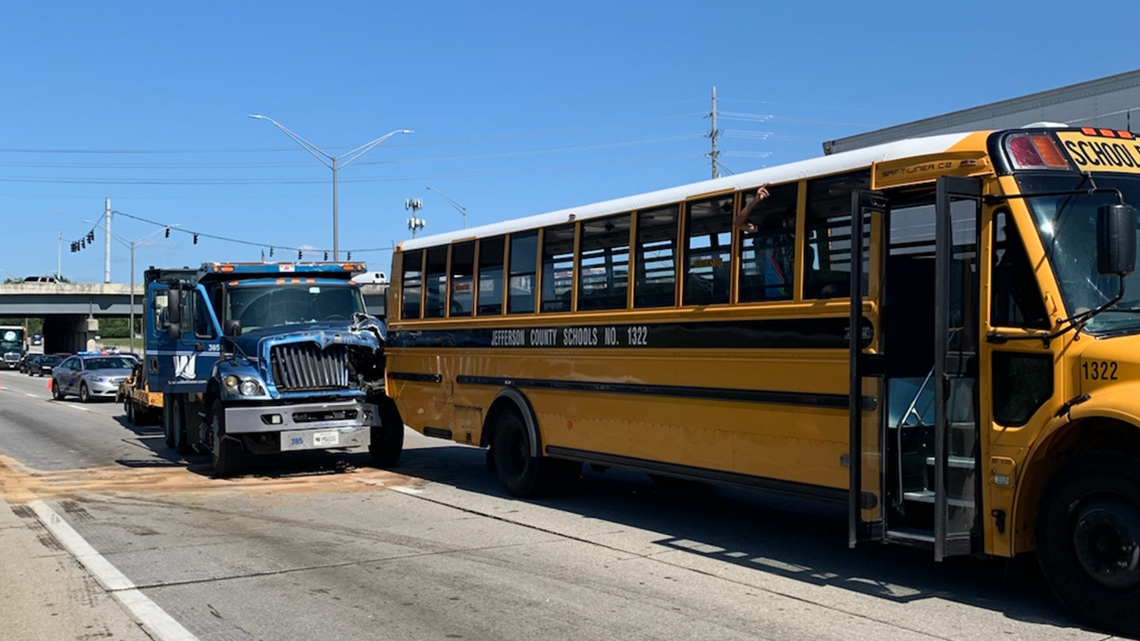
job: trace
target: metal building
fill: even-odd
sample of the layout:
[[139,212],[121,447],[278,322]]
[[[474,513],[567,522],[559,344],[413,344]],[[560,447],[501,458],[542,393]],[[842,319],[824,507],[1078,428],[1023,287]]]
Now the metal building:
[[1133,111],[1140,121],[1140,70],[1125,73],[976,107],[852,136],[823,142],[825,155],[870,146],[904,138],[978,130],[1015,128],[1038,122],[1059,122],[1074,126],[1090,126],[1130,131]]

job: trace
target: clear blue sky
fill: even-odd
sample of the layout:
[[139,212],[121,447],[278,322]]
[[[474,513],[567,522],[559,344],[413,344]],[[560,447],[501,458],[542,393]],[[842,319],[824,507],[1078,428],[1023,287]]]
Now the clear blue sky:
[[[304,259],[321,259],[332,242],[332,172],[267,122],[248,119],[253,112],[270,116],[331,155],[343,154],[394,129],[413,129],[414,135],[396,135],[339,171],[339,247],[387,272],[392,244],[408,238],[406,198],[423,199],[424,234],[459,229],[463,218],[436,190],[466,208],[471,226],[708,179],[710,92],[718,89],[723,166],[733,174],[819,155],[826,140],[1133,70],[1138,55],[1109,28],[1136,15],[1133,1],[899,2],[623,1],[343,1],[47,2],[7,0],[0,13],[0,277],[55,273],[61,231],[63,275],[76,282],[102,282],[104,271],[103,201],[113,207],[111,273],[114,283],[130,281],[128,242],[136,242],[136,280],[146,265],[177,266],[213,261],[259,260],[263,247],[315,248]],[[96,242],[77,254],[68,248],[94,228]],[[296,260],[296,250],[276,249],[273,259]],[[149,221],[175,227],[169,239]]]

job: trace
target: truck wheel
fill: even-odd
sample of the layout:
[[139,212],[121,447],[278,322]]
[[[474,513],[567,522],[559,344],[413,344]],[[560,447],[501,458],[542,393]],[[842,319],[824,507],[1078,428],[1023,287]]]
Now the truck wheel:
[[1129,636],[1140,634],[1140,622],[1134,614],[1140,607],[1140,473],[1140,458],[1115,452],[1099,451],[1077,456],[1060,468],[1047,483],[1039,503],[1036,525],[1036,545],[1039,562],[1048,584],[1060,600],[1080,619],[1096,627]]
[[52,378],[51,383],[52,395],[54,400],[60,401],[64,399],[65,395],[56,379]]
[[130,398],[125,398],[123,402],[124,404],[124,409],[128,423],[133,426],[137,425],[137,419],[133,403]]
[[210,416],[211,440],[211,448],[214,478],[227,478],[237,475],[240,468],[242,449],[241,442],[225,434],[224,409],[220,400],[215,400],[211,407]]
[[378,404],[378,409],[382,425],[371,427],[369,452],[373,466],[383,468],[394,467],[401,457],[404,437],[404,425],[402,419],[393,403],[389,399]]
[[173,446],[176,452],[181,455],[186,455],[194,452],[187,440],[187,431],[185,423],[185,419],[184,402],[180,399],[175,398],[172,402],[172,408],[170,421],[173,440],[174,442]]
[[496,473],[500,481],[511,495],[523,498],[530,498],[544,495],[551,490],[553,471],[551,459],[530,456],[530,437],[522,417],[511,408],[500,413],[496,421],[492,440],[493,460]]

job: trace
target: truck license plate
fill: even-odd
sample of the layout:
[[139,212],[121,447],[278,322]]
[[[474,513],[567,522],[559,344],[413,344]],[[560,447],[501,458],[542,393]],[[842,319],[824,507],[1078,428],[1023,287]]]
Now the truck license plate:
[[331,447],[339,444],[338,432],[333,431],[327,432],[317,432],[313,433],[313,445],[317,447]]

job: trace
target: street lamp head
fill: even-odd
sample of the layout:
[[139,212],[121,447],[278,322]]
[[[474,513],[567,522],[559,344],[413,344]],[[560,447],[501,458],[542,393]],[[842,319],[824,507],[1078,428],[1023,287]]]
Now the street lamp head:
[[248,117],[254,119],[267,119],[266,117],[260,114],[249,114]]

